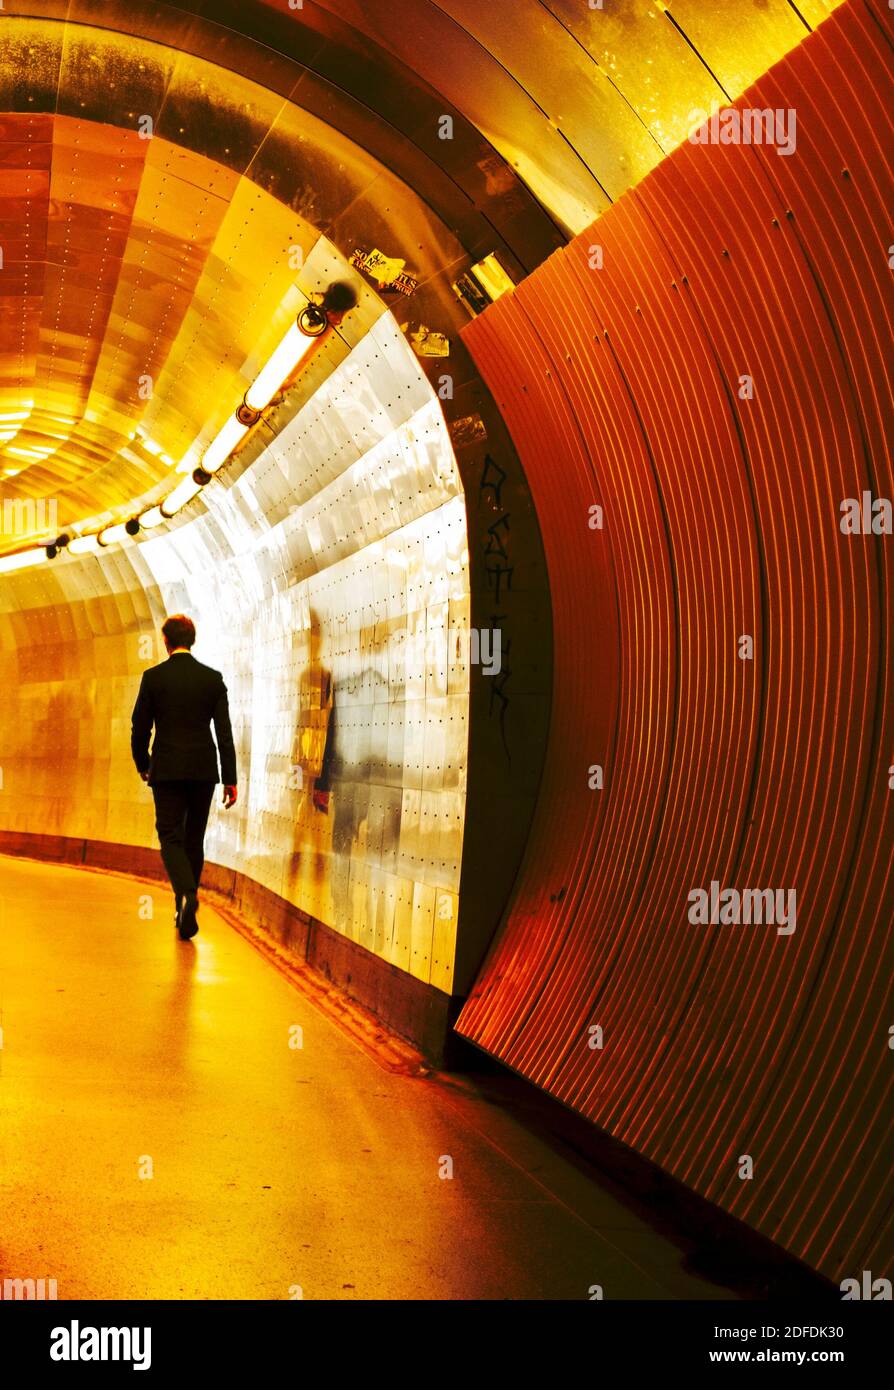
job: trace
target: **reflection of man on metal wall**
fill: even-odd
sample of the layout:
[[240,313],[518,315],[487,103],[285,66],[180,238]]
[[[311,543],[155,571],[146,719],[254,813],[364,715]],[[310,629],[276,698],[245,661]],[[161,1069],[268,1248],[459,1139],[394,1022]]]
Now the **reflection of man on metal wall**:
[[334,684],[331,671],[324,669],[321,662],[321,638],[319,620],[312,610],[310,616],[308,661],[301,674],[299,723],[296,732],[296,746],[293,763],[301,769],[301,785],[311,788],[313,805],[319,812],[328,813],[335,748]]
[[[302,654],[298,685],[296,718],[291,751],[291,787],[299,793],[295,807],[294,846],[287,872],[287,891],[296,895],[295,901],[322,920],[331,920],[333,908],[331,875],[332,827],[330,808],[336,759],[335,743],[334,688],[333,672],[323,667],[321,659],[322,638],[318,614],[311,608],[308,623],[303,632],[305,648]],[[339,799],[337,791],[334,801],[337,809]]]
[[[299,683],[299,706],[292,748],[292,765],[299,774],[292,783],[302,794],[297,808],[294,855],[289,867],[288,884],[302,907],[340,930],[348,930],[356,911],[352,898],[352,863],[358,859],[356,884],[366,883],[365,865],[394,872],[401,839],[402,758],[405,718],[403,699],[406,684],[400,674],[401,662],[395,658],[395,687],[388,681],[388,639],[384,629],[374,627],[360,631],[355,643],[365,655],[362,664],[342,671],[337,690],[333,672],[322,664],[322,634],[318,615],[311,609],[305,638],[306,646]],[[373,715],[389,707],[396,711],[384,720]],[[367,841],[372,827],[374,846]],[[361,704],[361,690],[368,696]]]
[[321,707],[326,715],[326,729],[324,745],[319,774],[316,778],[313,790],[313,804],[318,811],[328,812],[331,790],[335,745],[335,715],[334,684],[331,672],[321,669]]

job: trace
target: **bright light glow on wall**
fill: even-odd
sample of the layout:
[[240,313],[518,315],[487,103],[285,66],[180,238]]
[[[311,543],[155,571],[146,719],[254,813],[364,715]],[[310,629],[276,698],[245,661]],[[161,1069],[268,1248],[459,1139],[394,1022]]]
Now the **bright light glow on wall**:
[[481,261],[471,267],[471,274],[492,301],[497,300],[500,296],[514,288],[514,283],[494,254],[490,254]]
[[22,457],[30,459],[42,459],[53,451],[52,447],[48,448],[26,448],[10,446],[6,452]]

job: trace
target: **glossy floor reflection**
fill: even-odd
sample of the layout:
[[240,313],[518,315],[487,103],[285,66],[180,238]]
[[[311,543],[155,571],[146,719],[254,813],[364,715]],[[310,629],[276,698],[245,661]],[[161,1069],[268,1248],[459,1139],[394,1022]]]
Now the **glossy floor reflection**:
[[[167,895],[156,886],[114,875],[0,857],[0,1278],[55,1278],[59,1298],[288,1299],[300,1288],[307,1299],[587,1298],[591,1285],[601,1284],[605,1298],[728,1298],[729,1292],[684,1273],[679,1250],[500,1109],[450,1081],[395,1073],[380,1066],[207,905],[202,908],[200,935],[193,944],[177,940]],[[303,1030],[303,1048],[288,1045],[295,1024]],[[452,1158],[454,1178],[443,1180],[444,1156]],[[155,920],[144,919],[151,898]]]

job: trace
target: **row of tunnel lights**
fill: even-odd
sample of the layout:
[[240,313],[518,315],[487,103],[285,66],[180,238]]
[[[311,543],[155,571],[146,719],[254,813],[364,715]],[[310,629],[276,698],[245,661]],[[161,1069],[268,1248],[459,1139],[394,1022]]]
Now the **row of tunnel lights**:
[[0,557],[0,572],[8,572],[54,558],[62,549],[74,554],[95,553],[172,518],[204,488],[229,458],[275,397],[290,380],[311,349],[332,324],[339,322],[356,301],[353,290],[347,284],[335,284],[325,293],[321,306],[309,300],[244,395],[242,403],[227,421],[203,454],[199,465],[161,502],[124,522],[108,526],[95,533],[70,537],[64,533],[49,544]]

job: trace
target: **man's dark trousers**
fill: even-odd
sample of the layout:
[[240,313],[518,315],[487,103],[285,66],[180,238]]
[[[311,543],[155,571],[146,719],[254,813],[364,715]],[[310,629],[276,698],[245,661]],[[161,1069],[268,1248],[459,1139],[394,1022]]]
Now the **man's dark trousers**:
[[175,894],[179,899],[198,890],[204,862],[204,839],[211,803],[217,782],[191,779],[156,782],[152,787],[156,813],[156,826],[163,862]]

